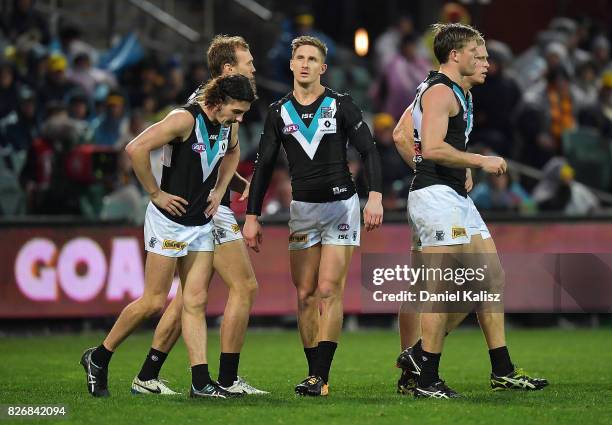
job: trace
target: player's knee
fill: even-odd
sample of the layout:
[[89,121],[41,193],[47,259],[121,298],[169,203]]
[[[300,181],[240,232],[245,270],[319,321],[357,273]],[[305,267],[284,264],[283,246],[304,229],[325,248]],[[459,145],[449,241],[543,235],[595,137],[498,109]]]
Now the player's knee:
[[320,282],[318,287],[319,295],[323,300],[337,298],[342,296],[342,291],[340,285],[334,282]]
[[316,302],[316,288],[301,288],[297,290],[299,304],[302,306],[307,306],[311,304]]
[[201,293],[203,294],[199,294],[192,296],[188,297],[184,297],[183,302],[183,311],[190,312],[199,312],[204,311],[207,305],[208,297],[206,293]]
[[150,299],[143,300],[142,305],[142,309],[145,317],[147,318],[159,315],[163,312],[165,304],[165,299],[160,297],[148,298]]
[[230,292],[236,293],[243,299],[248,299],[253,302],[258,290],[258,284],[256,278],[253,276],[247,278],[242,281],[237,285],[230,287]]

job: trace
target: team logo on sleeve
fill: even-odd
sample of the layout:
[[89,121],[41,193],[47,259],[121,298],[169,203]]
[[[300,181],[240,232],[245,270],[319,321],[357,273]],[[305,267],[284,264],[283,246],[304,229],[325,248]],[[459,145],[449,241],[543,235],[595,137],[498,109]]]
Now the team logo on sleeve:
[[285,135],[291,134],[297,132],[299,129],[299,125],[297,124],[289,124],[284,127],[282,131]]

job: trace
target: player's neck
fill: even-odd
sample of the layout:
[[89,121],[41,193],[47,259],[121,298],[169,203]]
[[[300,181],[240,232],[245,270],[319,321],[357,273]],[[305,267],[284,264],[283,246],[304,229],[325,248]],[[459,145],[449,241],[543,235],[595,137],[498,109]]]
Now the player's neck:
[[297,102],[302,105],[308,105],[312,104],[315,100],[321,96],[325,90],[325,87],[321,85],[320,81],[319,81],[305,85],[302,85],[294,81],[294,86],[293,95]]
[[446,64],[442,64],[441,66],[440,64],[439,72],[445,75],[454,82],[461,87],[463,87],[464,86],[463,77],[457,68],[450,66]]

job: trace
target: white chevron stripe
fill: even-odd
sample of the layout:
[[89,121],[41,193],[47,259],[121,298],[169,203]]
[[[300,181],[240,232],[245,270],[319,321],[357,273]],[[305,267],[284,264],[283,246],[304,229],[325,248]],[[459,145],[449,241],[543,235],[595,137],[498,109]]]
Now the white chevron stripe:
[[[293,133],[292,136],[296,139],[310,159],[313,160],[322,138],[326,133],[322,132],[321,128],[317,128],[317,129],[310,144],[299,130]],[[281,108],[281,116],[285,125],[297,124],[299,127],[300,123],[293,123],[289,114],[283,104]],[[331,116],[335,117],[337,111],[336,108],[336,101],[334,98],[330,105],[333,115]],[[318,120],[320,117],[314,117],[313,120]]]

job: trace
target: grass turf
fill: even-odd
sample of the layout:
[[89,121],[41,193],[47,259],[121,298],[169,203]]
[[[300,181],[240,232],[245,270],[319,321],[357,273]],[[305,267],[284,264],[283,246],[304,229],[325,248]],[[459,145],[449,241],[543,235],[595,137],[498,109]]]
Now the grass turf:
[[[464,395],[459,401],[417,400],[394,393],[399,373],[394,364],[398,349],[397,334],[390,331],[363,331],[343,334],[331,373],[330,397],[325,398],[298,398],[293,393],[293,386],[303,379],[306,372],[305,359],[296,331],[249,331],[240,364],[240,373],[253,385],[271,392],[268,396],[253,396],[235,400],[190,400],[187,395],[164,397],[130,395],[130,385],[148,350],[151,338],[151,333],[137,334],[128,339],[113,357],[109,379],[110,399],[94,399],[86,393],[85,374],[78,363],[82,350],[99,343],[103,336],[99,334],[21,338],[4,338],[0,340],[0,404],[65,404],[69,410],[68,418],[58,421],[48,419],[37,421],[41,423],[123,424],[148,423],[153,425],[170,424],[329,424],[428,424],[455,423],[459,424],[550,423],[611,423],[612,413],[612,367],[612,330],[512,330],[507,334],[513,361],[535,375],[548,378],[552,385],[540,392],[492,392],[488,387],[489,361],[482,335],[476,330],[459,330],[448,337],[441,363],[441,374],[452,387]],[[180,340],[162,370],[162,377],[169,379],[171,388],[188,392],[190,376],[184,344]],[[209,354],[213,380],[218,370],[218,333],[211,332]],[[35,423],[31,418],[14,423]],[[4,418],[0,424],[12,422]]]

